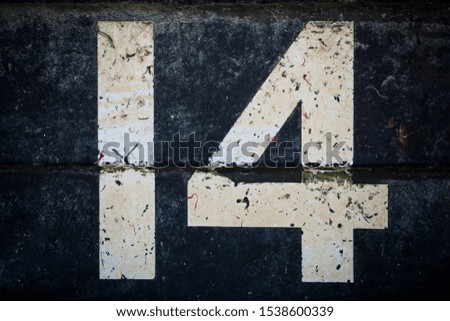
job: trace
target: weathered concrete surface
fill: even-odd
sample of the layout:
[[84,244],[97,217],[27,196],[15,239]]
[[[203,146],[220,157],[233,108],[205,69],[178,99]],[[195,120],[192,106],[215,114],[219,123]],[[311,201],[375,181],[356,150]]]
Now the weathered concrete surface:
[[[389,185],[389,228],[384,230],[356,230],[354,234],[355,278],[352,284],[301,283],[301,236],[297,229],[249,228],[199,228],[187,226],[187,182],[193,172],[177,170],[158,171],[156,177],[156,267],[158,271],[154,280],[141,281],[137,280],[107,281],[98,279],[98,189],[99,177],[96,170],[68,169],[1,169],[0,202],[0,298],[5,299],[33,298],[47,299],[298,299],[449,299],[449,286],[450,254],[446,245],[450,243],[450,199],[450,174],[446,172],[430,172],[404,173],[384,171],[381,178],[359,173],[356,183],[364,184],[376,182]],[[280,171],[280,173],[240,171],[226,177],[249,182],[300,182],[301,173],[293,171]]]
[[[143,166],[153,164],[152,156],[153,148],[148,148],[148,143],[153,143],[154,129],[154,59],[153,26],[151,22],[116,22],[100,21],[98,25],[98,52],[97,56],[98,70],[98,150],[103,151],[105,144],[112,142],[123,142],[125,132],[133,140],[134,146],[125,151],[115,154],[116,159],[104,153],[98,159],[98,165],[113,164],[119,164]],[[138,148],[139,143],[142,147]]]
[[[321,20],[338,21],[343,20],[354,21],[355,37],[355,93],[354,166],[409,165],[421,166],[449,164],[450,157],[449,136],[450,113],[446,110],[449,100],[448,80],[450,39],[446,5],[437,4],[348,6],[326,5],[229,6],[165,7],[135,4],[119,5],[54,5],[44,6],[3,5],[1,11],[0,85],[2,89],[2,104],[0,162],[4,164],[25,163],[58,164],[93,164],[97,158],[96,41],[98,20],[132,20],[153,21],[155,29],[155,119],[155,150],[158,163],[181,163],[194,155],[173,155],[168,147],[161,148],[161,142],[171,140],[178,132],[182,141],[193,132],[201,142],[221,141],[289,46],[308,21]],[[278,142],[293,141],[295,145],[289,154],[267,162],[300,164],[300,111],[295,111],[280,132]],[[197,162],[208,163],[208,156],[196,153]]]
[[[251,166],[259,160],[272,141],[277,140],[279,131],[296,109],[302,109],[302,127],[301,134],[303,159],[302,164],[307,165],[315,163],[321,166],[348,165],[353,164],[353,82],[354,38],[353,23],[348,21],[332,22],[310,21],[302,29],[246,107],[221,142],[218,151],[213,153],[209,165],[215,166],[246,165]],[[340,150],[340,160],[329,160],[326,154],[327,132],[339,141],[347,142]],[[303,148],[312,142],[315,148],[307,149]]]
[[[139,22],[119,21],[99,21],[98,26],[97,62],[98,66],[98,147],[99,153],[97,164],[104,167],[100,174],[99,196],[100,218],[100,266],[100,279],[154,279],[155,273],[155,172],[151,170],[136,170],[134,166],[148,166],[153,164],[154,116],[154,48],[153,23],[144,21]],[[125,135],[131,136],[130,147],[120,147],[119,143],[113,146],[111,154],[106,146],[111,143],[123,141]],[[119,170],[115,166],[122,165]]]
[[100,257],[99,267],[101,279],[153,279],[155,274],[155,171],[127,169],[118,171],[110,170],[103,170],[100,175],[99,188],[99,235]]
[[[450,50],[448,8],[442,4],[378,4],[374,2],[367,5],[324,3],[319,4],[235,5],[164,6],[144,4],[104,4],[0,5],[0,165],[0,298],[5,299],[392,299],[449,299],[449,226],[450,164],[448,100]],[[195,199],[187,188],[195,169],[177,169],[175,165],[208,165],[212,153],[191,152],[176,154],[164,143],[178,137],[185,146],[195,147],[194,141],[184,142],[192,132],[199,141],[217,147],[301,30],[311,21],[354,21],[354,165],[360,168],[326,174],[279,168],[284,165],[301,166],[302,126],[305,111],[300,105],[292,112],[271,146],[293,141],[293,147],[282,155],[263,155],[261,163],[253,170],[225,169],[214,172],[238,185],[264,186],[271,184],[328,184],[345,179],[364,186],[388,185],[388,205],[387,230],[355,230],[353,234],[353,284],[325,284],[302,282],[302,249],[306,240],[297,229],[261,227],[205,227],[189,226],[188,208],[195,213]],[[101,243],[108,237],[101,234],[100,169],[94,165],[98,160],[98,123],[97,82],[98,64],[97,57],[98,21],[120,21],[124,20],[152,21],[154,29],[154,130],[156,170],[148,176],[155,182],[154,221],[154,270],[146,270],[145,281],[131,280],[111,281],[99,279]],[[122,203],[119,192],[108,196],[111,202]],[[144,212],[146,204],[134,201],[134,210]],[[113,216],[102,224],[116,224]],[[114,177],[111,186],[120,186]],[[151,243],[153,234],[145,235]],[[113,175],[126,175],[120,170]]]
[[219,175],[207,173],[195,172],[188,182],[188,226],[225,227],[295,228],[301,229],[302,239],[302,282],[354,282],[353,240],[354,229],[382,229],[388,227],[388,185],[357,185],[347,181],[322,181],[299,183],[238,183]]

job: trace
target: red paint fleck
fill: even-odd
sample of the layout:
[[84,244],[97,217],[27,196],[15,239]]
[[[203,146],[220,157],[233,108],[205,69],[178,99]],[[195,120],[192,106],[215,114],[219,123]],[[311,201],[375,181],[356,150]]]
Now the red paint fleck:
[[407,140],[408,134],[406,126],[402,123],[401,123],[397,131],[397,150],[400,154],[404,154],[406,153],[407,145]]
[[389,119],[388,124],[386,127],[387,128],[391,128],[395,127],[396,123],[396,120],[394,116],[393,116]]
[[302,67],[306,67],[305,66],[306,59],[304,57],[304,60],[302,64],[301,65]]
[[103,150],[99,152],[98,158],[96,162],[95,163],[97,166],[101,160],[102,159],[103,159],[105,155]]
[[274,136],[271,140],[271,142],[278,142],[279,138],[278,136]]
[[303,114],[303,115],[306,120],[310,119],[310,116],[311,114],[308,115],[305,111]]
[[310,82],[306,79],[307,75],[308,74],[304,74],[303,77],[303,78],[305,81],[309,86],[309,91],[311,91],[311,86],[312,86]]
[[408,135],[406,126],[402,123],[401,122],[397,135],[398,133],[398,140],[401,144],[405,145],[407,142],[407,137]]
[[195,193],[191,194],[193,195],[188,196],[188,199],[192,199],[195,195],[196,199],[195,204],[194,206],[194,209],[197,209],[198,201],[198,195]]

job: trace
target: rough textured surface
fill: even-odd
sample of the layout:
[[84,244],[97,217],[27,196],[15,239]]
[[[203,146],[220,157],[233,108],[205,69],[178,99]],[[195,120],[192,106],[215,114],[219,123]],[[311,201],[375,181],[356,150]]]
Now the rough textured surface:
[[302,239],[302,282],[353,282],[353,239],[354,229],[382,229],[388,227],[388,185],[360,185],[352,184],[347,180],[339,182],[318,180],[313,182],[295,183],[239,183],[222,176],[207,173],[195,172],[188,182],[188,226],[225,227],[237,227],[292,228],[301,229]]
[[101,171],[99,185],[99,221],[100,225],[99,230],[100,258],[99,267],[101,279],[153,279],[155,275],[155,176],[154,171],[128,169],[117,171],[110,169]]
[[[354,46],[353,23],[348,21],[336,22],[310,21],[303,28],[277,64],[221,142],[218,151],[212,155],[210,165],[219,166],[235,164],[239,166],[251,165],[258,162],[272,141],[278,141],[278,132],[296,108],[302,108],[302,164],[318,164],[322,166],[349,165],[353,164],[353,56]],[[329,159],[326,154],[328,142],[328,134],[339,142],[345,142],[339,153],[340,159]]]
[[[449,299],[450,239],[450,211],[449,78],[450,50],[448,9],[446,4],[417,2],[412,5],[350,2],[346,3],[308,2],[297,4],[275,1],[269,6],[198,2],[196,6],[167,6],[139,3],[72,4],[62,0],[63,4],[0,4],[0,195],[0,299],[225,299]],[[178,137],[179,143],[193,147],[189,135],[217,147],[300,31],[309,21],[354,21],[354,165],[359,166],[348,173],[335,171],[328,174],[268,167],[301,164],[301,120],[304,110],[297,108],[279,132],[275,147],[292,140],[293,148],[275,157],[264,154],[265,163],[250,171],[237,169],[219,170],[219,174],[239,184],[325,182],[347,178],[355,184],[388,184],[388,230],[355,230],[353,237],[354,283],[327,284],[302,282],[302,237],[296,228],[237,228],[188,226],[188,206],[193,202],[187,189],[194,169],[176,169],[190,159],[191,165],[207,164],[212,153],[189,152],[177,155],[163,142]],[[98,158],[97,75],[97,22],[127,20],[150,21],[154,22],[155,146],[155,204],[155,278],[151,280],[100,280],[99,188],[100,170],[94,165]]]
[[[450,174],[446,172],[419,174],[385,171],[380,175],[358,174],[358,183],[381,183],[389,185],[389,228],[384,230],[356,230],[354,236],[355,267],[353,284],[333,284],[301,283],[301,234],[295,229],[249,228],[199,228],[187,226],[187,181],[193,173],[179,170],[158,171],[156,177],[156,267],[159,272],[154,280],[142,281],[137,280],[107,281],[98,279],[98,175],[96,170],[44,169],[1,170],[0,262],[0,298],[80,299],[291,299],[449,299],[449,286],[450,254],[446,246],[450,241]],[[229,175],[230,179],[251,182],[298,182],[301,176],[297,171],[280,171],[280,173],[251,173],[243,170]]]
[[100,244],[100,279],[153,279],[155,274],[155,174],[153,170],[135,170],[134,166],[153,165],[154,118],[154,45],[153,26],[152,22],[106,21],[99,21],[97,30],[98,38],[97,52],[98,74],[98,147],[99,153],[97,164],[106,168],[100,172],[99,198]]
[[[154,60],[153,27],[152,22],[118,22],[100,21],[98,25],[98,97],[98,149],[100,153],[98,161],[98,165],[118,164],[147,166],[153,164],[154,118]],[[128,135],[127,147],[123,146],[125,139],[124,134]],[[117,143],[117,145],[106,148],[105,144]]]
[[[97,160],[96,45],[98,20],[132,20],[153,21],[155,29],[155,120],[155,160],[158,164],[177,163],[183,165],[185,159],[208,162],[208,153],[175,155],[163,141],[170,141],[178,132],[181,140],[186,140],[192,132],[200,142],[212,141],[217,147],[306,22],[317,20],[354,21],[355,36],[354,89],[355,123],[354,166],[384,165],[415,166],[450,164],[449,128],[450,114],[447,110],[450,52],[449,28],[444,9],[436,5],[423,8],[419,5],[407,7],[355,7],[283,5],[263,7],[243,6],[160,7],[148,5],[74,5],[30,6],[10,5],[1,9],[0,85],[2,89],[2,103],[0,163],[92,164]],[[296,111],[281,130],[277,144],[289,141],[296,143],[286,155],[280,155],[269,163],[300,165],[300,111]]]

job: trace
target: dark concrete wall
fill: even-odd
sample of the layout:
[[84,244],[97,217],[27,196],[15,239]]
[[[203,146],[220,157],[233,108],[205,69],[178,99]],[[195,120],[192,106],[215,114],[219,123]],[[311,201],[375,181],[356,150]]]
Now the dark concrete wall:
[[[183,4],[194,1],[169,1],[89,4],[66,1],[48,4],[24,4],[14,1],[0,7],[0,299],[375,299],[449,299],[449,269],[450,141],[449,80],[450,48],[448,6],[440,3],[414,2],[407,4],[376,1],[309,2],[293,3],[273,0],[269,5],[196,1],[194,6],[173,5],[164,7],[161,3]],[[350,172],[354,183],[389,183],[389,228],[382,231],[355,231],[355,282],[351,284],[309,284],[300,282],[301,234],[289,229],[269,229],[194,228],[186,226],[186,184],[193,170],[176,168],[184,163],[169,152],[161,161],[167,168],[157,169],[156,186],[156,279],[152,281],[103,281],[98,279],[98,168],[94,164],[97,159],[97,26],[98,20],[149,20],[155,23],[155,142],[170,140],[178,131],[184,139],[193,131],[199,139],[221,140],[305,23],[311,20],[351,20],[355,22],[355,165]],[[223,170],[223,174],[244,181],[296,181],[303,168],[288,169],[260,167],[254,172],[237,169]],[[300,109],[281,129],[279,142],[295,140],[300,151]],[[298,165],[298,159],[287,156],[289,165]],[[284,165],[287,159],[280,157],[272,165]],[[406,138],[399,136],[400,128],[407,131]]]

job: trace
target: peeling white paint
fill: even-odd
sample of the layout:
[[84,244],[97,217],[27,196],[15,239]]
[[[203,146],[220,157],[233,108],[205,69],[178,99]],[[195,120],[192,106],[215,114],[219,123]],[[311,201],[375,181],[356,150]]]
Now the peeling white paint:
[[145,146],[141,151],[137,148],[130,152],[127,158],[128,164],[139,165],[153,165],[153,146],[148,147],[148,142],[153,142],[154,128],[153,116],[154,112],[154,94],[153,90],[154,82],[154,62],[153,25],[148,22],[105,22],[98,22],[98,119],[98,141],[99,151],[106,151],[105,144],[109,142],[115,142],[121,144],[116,150],[122,157],[119,162],[107,153],[99,162],[100,165],[109,164],[123,164],[128,153],[124,149],[124,134],[129,133],[131,142],[139,143]]
[[[353,161],[353,49],[354,45],[353,22],[309,22],[294,41],[220,144],[220,150],[214,153],[210,161],[210,166],[226,166],[234,163],[239,166],[250,165],[257,161],[300,102],[302,107],[302,143],[315,142],[319,148],[309,148],[309,159],[311,163],[318,163],[322,166],[335,165],[351,165]],[[337,141],[345,141],[344,147],[338,151],[341,159],[326,159],[326,132],[332,132],[332,146]]]
[[141,169],[137,170],[131,169],[120,171],[108,169],[101,172],[99,185],[100,199],[100,279],[153,279],[155,275],[155,176],[154,171]]
[[[153,165],[153,144],[154,130],[153,64],[154,60],[153,39],[153,25],[148,22],[98,22],[98,144],[101,157],[97,163],[106,168],[100,172],[99,194],[100,208],[100,279],[153,279],[155,275],[155,171],[143,168],[135,169],[132,166]],[[129,134],[130,146],[124,146],[124,134]],[[122,157],[117,158],[108,154],[115,150]],[[113,142],[120,146],[106,148],[106,144]],[[133,148],[137,144],[142,144],[143,148]]]
[[[302,117],[302,165],[307,166],[313,164],[322,166],[350,166],[353,162],[353,62],[354,39],[352,22],[308,22],[221,143],[219,152],[214,153],[210,161],[210,166],[226,166],[234,163],[239,166],[250,165],[259,159],[300,101]],[[196,171],[188,183],[188,226],[253,227],[302,228],[302,282],[353,282],[353,229],[377,229],[388,228],[388,187],[384,185],[353,185],[349,182],[285,183],[235,183],[222,176]]]
[[[134,170],[131,165],[153,165],[153,149],[144,148],[144,162],[139,159],[139,147],[127,155],[123,145],[116,152],[122,156],[118,161],[104,150],[104,144],[112,141],[122,144],[125,132],[130,134],[130,140],[145,146],[153,141],[153,55],[153,28],[149,22],[100,22],[98,40],[99,150],[108,154],[98,161],[100,165],[123,165],[122,169],[102,170],[100,177],[100,277],[108,279],[127,278],[152,279],[155,274],[155,172],[147,169]],[[267,227],[301,228],[303,233],[302,242],[302,281],[307,282],[353,282],[353,229],[379,229],[387,227],[387,185],[353,185],[348,182],[294,183],[235,183],[218,175],[196,172],[188,182],[188,226]],[[353,22],[309,22],[277,65],[221,144],[221,150],[211,157],[211,166],[250,165],[259,158],[301,100],[302,110],[302,144],[314,142],[321,147],[345,140],[345,145],[339,152],[340,159],[327,158],[327,148],[313,148],[308,151],[309,161],[324,166],[334,165],[347,166],[353,162]]]
[[231,227],[267,227],[302,228],[302,282],[353,282],[353,229],[378,229],[387,228],[388,222],[388,189],[386,185],[353,185],[347,182],[287,183],[237,183],[222,176],[196,171],[188,182],[188,226]]
[[[302,141],[302,164],[305,166],[309,165],[305,157],[307,152],[309,163],[317,163],[322,166],[337,165],[353,165],[354,104],[354,72],[353,68],[354,52],[354,34],[352,22],[336,22],[334,23],[315,23],[312,29],[314,37],[309,37],[310,44],[315,43],[308,48],[304,55],[308,57],[316,57],[314,68],[307,73],[307,78],[312,87],[310,93],[302,98],[302,129],[301,133]],[[327,156],[327,145],[330,149],[341,142],[342,148],[337,145],[339,159],[332,158],[329,150]],[[317,146],[307,149],[308,143]]]

